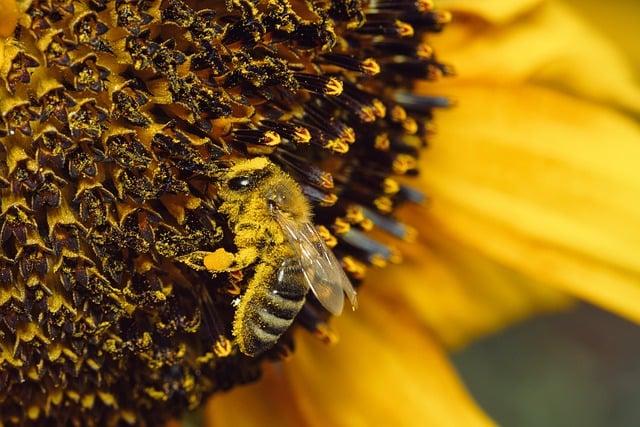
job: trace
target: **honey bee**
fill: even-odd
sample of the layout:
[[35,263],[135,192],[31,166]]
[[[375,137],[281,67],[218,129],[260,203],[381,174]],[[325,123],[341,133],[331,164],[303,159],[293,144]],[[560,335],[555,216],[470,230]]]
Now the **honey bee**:
[[310,207],[297,183],[277,166],[263,156],[238,162],[225,172],[218,194],[222,201],[219,210],[228,217],[235,236],[234,241],[237,251],[234,255],[221,249],[204,257],[204,266],[211,271],[236,271],[255,264],[254,273],[245,292],[239,299],[233,321],[233,334],[241,352],[251,356],[256,356],[272,347],[290,326],[304,304],[309,289],[330,313],[338,315],[342,312],[345,293],[353,308],[357,306],[356,293],[339,262],[314,227]]

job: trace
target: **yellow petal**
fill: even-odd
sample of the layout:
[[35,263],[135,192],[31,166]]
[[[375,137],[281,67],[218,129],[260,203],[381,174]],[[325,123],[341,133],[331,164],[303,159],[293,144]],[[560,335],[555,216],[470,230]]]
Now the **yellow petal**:
[[640,16],[640,3],[636,0],[618,0],[614,2],[607,2],[605,7],[602,0],[581,0],[577,1],[569,1],[570,5],[578,13],[594,25],[615,42],[620,48],[626,52],[631,60],[634,60],[636,69],[640,69],[640,45],[637,41],[640,34],[640,28],[637,24],[637,17]]
[[[577,17],[570,9],[556,2],[548,2],[540,7],[532,9],[518,20],[501,25],[491,25],[462,17],[439,36],[432,40],[436,49],[446,61],[453,64],[458,72],[457,82],[474,82],[512,84],[532,81],[605,103],[611,103],[620,108],[640,113],[640,89],[628,61],[617,49],[615,45]],[[635,38],[640,37],[640,28],[635,31]],[[436,90],[431,85],[428,90]]]
[[436,5],[440,8],[450,10],[450,11],[476,15],[488,21],[495,23],[502,23],[513,19],[521,15],[537,6],[543,2],[543,0],[484,0],[480,1],[474,0],[437,0]]
[[418,226],[419,240],[401,247],[404,259],[401,265],[388,267],[369,275],[365,292],[377,292],[415,315],[425,326],[430,328],[448,348],[456,349],[481,336],[489,334],[535,314],[563,309],[571,305],[571,299],[564,293],[539,282],[535,278],[506,267],[488,258],[483,254],[462,245],[441,232],[435,223],[429,221],[428,206],[412,207],[404,221]]
[[335,327],[342,337],[335,347],[327,347],[314,338],[302,334],[298,337],[296,355],[288,362],[280,367],[270,367],[263,382],[234,390],[228,394],[214,397],[208,406],[205,417],[209,426],[320,426],[324,427],[407,426],[480,426],[493,425],[472,401],[457,378],[445,355],[427,331],[420,328],[405,311],[405,307],[392,307],[392,312],[370,294],[362,293],[362,309],[342,316]]
[[463,85],[448,92],[463,101],[458,107],[438,117],[439,132],[430,150],[425,153],[421,182],[434,201],[427,215],[450,237],[507,266],[640,322],[640,156],[640,128],[637,123],[614,111],[539,87],[479,87]]
[[0,21],[0,37],[6,37],[12,34],[18,19],[19,10],[17,4],[15,0],[0,0]]

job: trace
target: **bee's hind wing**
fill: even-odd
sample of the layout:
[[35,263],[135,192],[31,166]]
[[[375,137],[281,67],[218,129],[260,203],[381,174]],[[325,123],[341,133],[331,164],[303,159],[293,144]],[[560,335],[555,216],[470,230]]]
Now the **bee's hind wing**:
[[289,242],[293,247],[300,262],[305,280],[312,291],[321,304],[330,312],[335,315],[341,314],[344,303],[344,294],[345,292],[355,310],[357,306],[356,292],[335,256],[318,233],[311,222],[297,223],[280,212],[276,212],[275,216]]

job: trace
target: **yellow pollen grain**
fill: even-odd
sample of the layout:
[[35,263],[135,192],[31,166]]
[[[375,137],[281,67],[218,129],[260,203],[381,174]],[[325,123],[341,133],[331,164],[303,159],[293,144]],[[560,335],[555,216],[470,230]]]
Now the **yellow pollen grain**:
[[375,254],[369,258],[370,263],[373,265],[380,268],[383,268],[387,266],[387,262],[385,258],[381,255],[379,254]]
[[364,72],[369,75],[374,75],[378,74],[381,70],[380,66],[378,62],[372,58],[368,58],[363,61],[362,60],[361,66]]
[[393,208],[393,204],[390,198],[386,196],[383,196],[379,197],[374,200],[374,204],[378,210],[385,213],[389,213],[391,212]]
[[402,122],[407,119],[407,115],[406,110],[402,107],[398,105],[397,105],[392,108],[391,113],[391,120],[394,122]]
[[363,231],[370,231],[374,228],[374,224],[373,221],[368,218],[364,218],[359,224]]
[[383,190],[385,194],[386,194],[392,195],[397,193],[400,189],[400,184],[394,179],[388,177],[384,179],[383,184]]
[[405,173],[410,170],[415,169],[417,162],[415,158],[407,154],[399,154],[394,160],[392,166],[393,171],[397,174],[401,175]]
[[296,142],[301,143],[309,143],[311,139],[311,135],[310,131],[306,128],[301,126],[295,128],[294,135]]
[[27,411],[27,415],[29,419],[34,420],[38,419],[38,418],[40,414],[40,409],[39,407],[34,405],[35,406],[30,406]]
[[329,230],[324,226],[320,225],[316,227],[319,234],[322,238],[327,246],[330,248],[332,248],[336,246],[338,242],[337,243],[337,238],[331,234]]
[[350,144],[354,143],[356,140],[356,135],[355,130],[351,127],[346,127],[342,129],[340,136],[341,139],[346,142]]
[[337,218],[336,218],[332,227],[334,232],[339,235],[343,235],[350,231],[351,227],[351,225],[345,220],[339,217]]
[[366,274],[366,267],[361,263],[350,256],[346,256],[342,258],[341,263],[344,269],[355,278],[359,280],[363,279]]
[[334,188],[334,184],[333,177],[330,173],[326,172],[323,172],[320,177],[320,186],[326,189],[332,189]]
[[54,405],[59,405],[62,401],[63,397],[64,397],[62,389],[55,389],[50,392],[49,397],[49,401]]
[[412,118],[406,118],[408,119],[404,120],[402,124],[403,128],[407,134],[412,135],[416,134],[418,130],[418,125],[416,121]]
[[381,151],[385,151],[389,150],[390,146],[390,141],[388,135],[389,134],[383,133],[378,135],[377,135],[374,142],[374,148]]
[[450,23],[452,19],[452,15],[451,12],[444,10],[440,10],[436,15],[436,19],[439,24],[446,24]]
[[264,135],[264,144],[268,146],[274,146],[280,144],[282,140],[280,135],[277,132],[273,131],[266,131]]
[[378,99],[374,99],[372,103],[373,109],[374,114],[379,118],[384,118],[386,115],[386,108],[383,102]]
[[347,208],[346,215],[346,217],[347,221],[353,224],[356,224],[360,222],[365,218],[363,212],[362,207],[352,205]]
[[416,55],[421,58],[424,59],[428,59],[432,57],[433,53],[433,49],[429,45],[422,43],[417,47],[416,51]]
[[339,96],[343,91],[343,82],[338,79],[334,77],[330,77],[325,85],[324,92],[326,95],[333,96]]
[[90,394],[83,396],[81,400],[81,405],[86,409],[91,409],[93,406],[95,402],[95,395],[91,394]]
[[120,412],[120,415],[124,421],[128,423],[130,425],[134,425],[136,422],[136,416],[134,412],[128,410],[124,410]]
[[335,205],[338,199],[338,195],[331,193],[330,193],[323,196],[320,202],[320,205],[324,207],[329,207]]
[[145,390],[148,396],[155,400],[164,401],[168,400],[168,396],[163,391],[150,387],[145,388]]
[[324,148],[328,149],[340,154],[346,154],[349,150],[349,146],[347,143],[340,139],[336,138],[336,139],[329,140],[324,146]]
[[114,395],[110,393],[106,392],[98,391],[97,393],[102,402],[107,406],[113,407],[115,406],[116,402]]
[[398,20],[396,20],[395,24],[399,35],[402,37],[413,37],[414,33],[414,28],[409,24],[405,22]]
[[408,225],[405,225],[405,233],[403,237],[404,242],[412,243],[416,241],[418,236],[418,232],[415,228]]
[[373,106],[364,106],[360,108],[360,110],[359,115],[362,120],[367,123],[375,122],[376,118],[375,110]]
[[226,357],[230,355],[233,349],[231,341],[227,337],[220,335],[214,346],[214,353],[219,357]]
[[78,402],[80,399],[80,394],[77,392],[73,390],[68,390],[66,393],[67,397],[76,402]]
[[429,0],[416,0],[416,7],[419,12],[427,12],[433,9],[434,6],[433,1]]

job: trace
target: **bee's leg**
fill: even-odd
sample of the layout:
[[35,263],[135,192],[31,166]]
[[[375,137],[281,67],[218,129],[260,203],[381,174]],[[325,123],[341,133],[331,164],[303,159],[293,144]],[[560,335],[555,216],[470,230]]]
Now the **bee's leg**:
[[271,348],[291,325],[304,304],[308,289],[302,276],[302,271],[298,260],[294,258],[286,258],[278,268],[269,264],[259,264],[245,294],[241,298],[234,319],[233,332],[241,352],[251,356],[257,355]]
[[209,271],[214,273],[238,271],[243,269],[254,263],[258,256],[257,250],[252,247],[240,249],[237,253],[231,253],[222,248],[220,248],[213,252],[203,251],[197,251],[178,257],[179,261],[196,270],[201,271]]
[[225,249],[221,248],[213,252],[206,254],[203,259],[203,263],[206,269],[212,272],[226,272],[242,270],[256,261],[258,254],[256,248],[250,247],[252,248],[243,248],[234,254],[226,251]]

